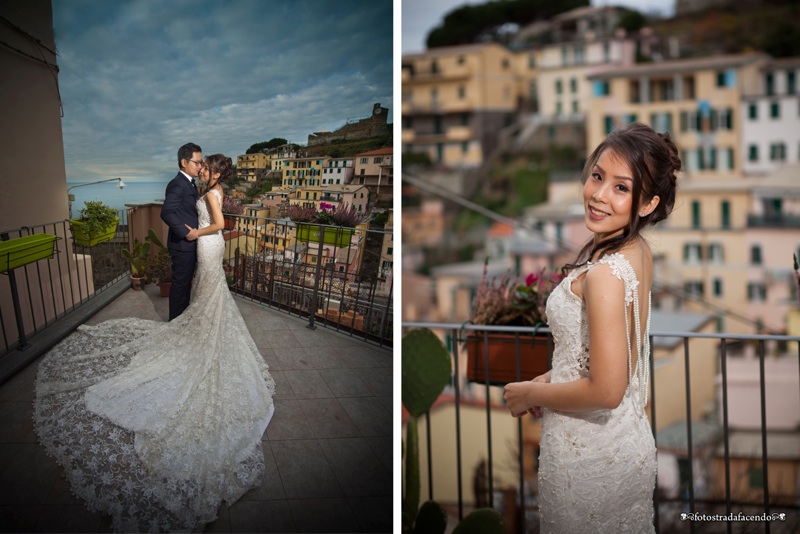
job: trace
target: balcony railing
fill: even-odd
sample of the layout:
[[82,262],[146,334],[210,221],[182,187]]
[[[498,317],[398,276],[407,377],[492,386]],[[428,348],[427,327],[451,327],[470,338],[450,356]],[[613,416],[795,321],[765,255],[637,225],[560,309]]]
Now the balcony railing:
[[[386,258],[381,256],[384,241],[392,231],[319,225],[317,230],[303,230],[300,223],[279,219],[233,216],[234,222],[224,234],[229,245],[225,255],[231,290],[243,296],[307,319],[311,328],[321,325],[385,347],[392,347],[393,303],[392,270],[385,267]],[[314,233],[327,239],[320,245]]]
[[[795,428],[775,430],[779,416],[793,420],[800,414],[798,367],[800,360],[800,337],[659,331],[650,333],[653,354],[649,363],[652,377],[648,412],[659,456],[659,481],[654,497],[656,532],[797,532],[800,527],[800,450],[800,432]],[[423,499],[438,500],[458,521],[481,501],[475,490],[474,499],[465,495],[465,487],[474,488],[479,476],[472,463],[485,458],[485,501],[505,515],[507,532],[538,532],[537,478],[539,422],[531,417],[512,419],[502,400],[502,387],[467,382],[464,344],[467,334],[479,336],[481,345],[490,331],[514,335],[517,374],[519,378],[521,335],[535,333],[533,328],[414,322],[403,322],[402,329],[429,328],[445,341],[454,364],[450,384],[420,423],[420,462]],[[785,363],[777,385],[774,381],[774,366],[768,383],[765,367]],[[668,457],[677,459],[677,469],[668,473],[660,462]],[[664,482],[671,475],[680,477],[680,485],[669,490]],[[731,517],[724,526],[710,518],[714,515]],[[705,517],[708,523],[687,521],[687,517]],[[702,414],[710,398],[715,408]],[[737,525],[743,516],[759,518]],[[744,415],[737,411],[748,412],[749,423],[741,423]],[[739,438],[749,436],[744,446]],[[753,397],[741,402],[746,393]],[[497,443],[505,435],[507,443]]]
[[121,250],[129,246],[128,226],[121,223],[128,220],[128,212],[119,211],[120,222],[111,240],[88,247],[84,247],[74,242],[70,224],[67,220],[0,232],[0,241],[7,241],[33,235],[47,234],[56,236],[55,247],[52,257],[43,258],[12,269],[0,276],[0,328],[2,332],[2,343],[0,347],[0,358],[15,350],[26,350],[32,338],[63,317],[89,302],[116,282],[130,273],[130,266],[121,254]]

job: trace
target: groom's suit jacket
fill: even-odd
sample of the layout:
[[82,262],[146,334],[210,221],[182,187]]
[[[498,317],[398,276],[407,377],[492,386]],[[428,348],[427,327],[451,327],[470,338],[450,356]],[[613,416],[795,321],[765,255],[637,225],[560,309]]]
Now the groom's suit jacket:
[[185,224],[193,228],[198,228],[198,216],[196,206],[198,192],[196,188],[183,173],[179,172],[167,185],[164,203],[161,210],[161,218],[169,227],[167,248],[175,250],[190,251],[196,250],[197,241],[189,241],[185,239],[189,231]]

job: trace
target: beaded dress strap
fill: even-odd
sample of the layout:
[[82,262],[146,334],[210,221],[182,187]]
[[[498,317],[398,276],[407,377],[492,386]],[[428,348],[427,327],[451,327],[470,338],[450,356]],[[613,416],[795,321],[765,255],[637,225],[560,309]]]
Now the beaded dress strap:
[[625,310],[633,303],[635,336],[638,343],[636,369],[632,365],[631,328],[628,312],[625,313],[626,339],[627,343],[629,384],[626,392],[629,393],[635,373],[639,379],[639,396],[637,404],[642,415],[649,395],[649,387],[650,371],[649,367],[650,349],[649,339],[651,312],[651,293],[648,293],[648,313],[644,336],[642,335],[641,326],[639,304],[638,280],[635,271],[625,256],[620,253],[614,253],[599,260],[589,265],[604,263],[608,264],[613,275],[624,282],[625,290]]

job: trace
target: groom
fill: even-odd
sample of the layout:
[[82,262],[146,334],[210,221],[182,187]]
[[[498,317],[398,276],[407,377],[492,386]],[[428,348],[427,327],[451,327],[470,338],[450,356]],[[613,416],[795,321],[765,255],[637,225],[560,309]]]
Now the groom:
[[[168,239],[168,247],[172,260],[172,284],[169,297],[169,320],[176,318],[189,306],[192,281],[195,269],[198,232],[198,216],[196,206],[198,195],[195,179],[202,167],[202,150],[197,144],[187,143],[178,150],[179,173],[167,185],[164,201],[161,212],[161,218],[169,226]],[[192,227],[190,231],[186,225]]]

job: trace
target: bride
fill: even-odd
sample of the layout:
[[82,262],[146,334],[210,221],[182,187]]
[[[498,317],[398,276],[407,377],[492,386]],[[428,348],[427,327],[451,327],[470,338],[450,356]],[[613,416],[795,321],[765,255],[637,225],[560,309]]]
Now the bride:
[[233,503],[251,489],[260,486],[265,468],[261,440],[273,413],[274,382],[227,287],[222,266],[223,244],[222,185],[232,174],[232,160],[218,153],[208,157],[199,177],[209,186],[197,204],[199,219],[198,261],[189,308],[169,323],[131,318],[110,320],[95,326],[82,326],[47,354],[37,370],[34,427],[42,445],[63,467],[74,494],[86,501],[89,510],[111,514],[115,531],[193,530],[215,519],[221,502]]

